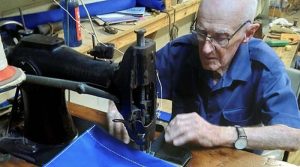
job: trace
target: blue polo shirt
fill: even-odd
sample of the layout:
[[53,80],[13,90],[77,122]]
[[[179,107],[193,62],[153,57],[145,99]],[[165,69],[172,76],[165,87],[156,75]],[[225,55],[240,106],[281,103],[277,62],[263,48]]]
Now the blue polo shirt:
[[237,125],[244,126],[249,126],[261,124],[267,125],[282,124],[296,128],[300,128],[300,116],[296,98],[291,87],[291,83],[286,72],[283,64],[278,57],[275,52],[262,41],[254,38],[247,43],[243,43],[238,49],[227,71],[222,77],[216,85],[212,84],[212,75],[210,71],[204,70],[201,66],[199,57],[197,39],[190,34],[179,38],[169,43],[157,52],[156,59],[156,64],[162,86],[162,91],[158,97],[173,100],[173,117],[177,114],[183,113],[196,112],[209,122],[216,125],[229,126]]

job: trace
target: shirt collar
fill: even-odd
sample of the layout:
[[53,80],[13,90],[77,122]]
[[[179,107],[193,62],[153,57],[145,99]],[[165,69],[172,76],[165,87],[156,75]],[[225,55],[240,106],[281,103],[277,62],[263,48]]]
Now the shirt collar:
[[249,77],[251,74],[251,66],[250,55],[248,45],[248,43],[242,43],[239,47],[234,57],[228,70],[225,74],[225,81],[230,81],[231,79],[231,83],[234,80],[247,81]]
[[204,77],[202,72],[202,80],[206,80],[207,83],[212,90],[216,90],[225,87],[229,87],[232,83],[234,80],[241,81],[247,81],[251,74],[251,64],[248,43],[242,43],[239,47],[228,69],[221,78],[219,82],[215,85],[212,84],[212,75],[210,75],[210,72],[205,70],[201,67],[200,71],[204,71]]

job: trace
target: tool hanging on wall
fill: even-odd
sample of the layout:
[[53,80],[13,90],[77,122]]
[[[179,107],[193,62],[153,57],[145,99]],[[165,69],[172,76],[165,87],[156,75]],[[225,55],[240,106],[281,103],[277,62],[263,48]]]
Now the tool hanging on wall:
[[169,33],[170,41],[175,40],[173,39],[177,38],[179,29],[177,25],[175,24],[176,20],[176,12],[174,8],[173,7],[174,12],[173,10],[173,24],[172,21],[171,15],[169,11],[164,11],[164,13],[166,13],[168,17],[169,21]]
[[170,33],[171,40],[173,40],[178,37],[178,33],[179,29],[175,22],[176,22],[176,11],[174,8],[173,17],[173,22],[171,30],[169,33]]

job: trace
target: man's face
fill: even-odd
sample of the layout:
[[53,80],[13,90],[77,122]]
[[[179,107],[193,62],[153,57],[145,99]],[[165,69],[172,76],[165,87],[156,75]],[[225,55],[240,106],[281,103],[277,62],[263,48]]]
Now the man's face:
[[[239,22],[233,21],[228,20],[211,18],[208,16],[204,17],[200,16],[197,21],[196,28],[198,38],[199,46],[199,54],[202,66],[206,70],[222,73],[229,67],[230,63],[234,56],[240,44],[242,43],[245,32],[244,27],[247,23],[244,24]],[[207,34],[202,36],[198,34]]]

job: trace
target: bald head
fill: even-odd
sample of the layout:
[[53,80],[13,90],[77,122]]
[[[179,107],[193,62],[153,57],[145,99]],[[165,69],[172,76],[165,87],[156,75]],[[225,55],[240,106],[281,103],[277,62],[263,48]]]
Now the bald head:
[[257,4],[257,0],[202,0],[202,1],[199,8],[199,16],[202,17],[209,17],[210,19],[219,20],[227,20],[230,22],[229,20],[235,20],[238,22],[243,22],[247,20],[249,20],[253,21],[256,13]]

